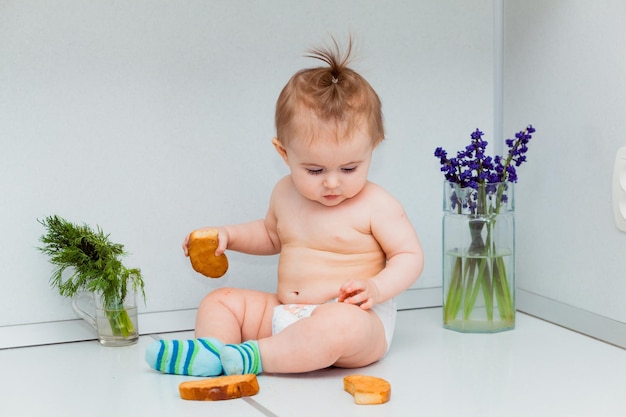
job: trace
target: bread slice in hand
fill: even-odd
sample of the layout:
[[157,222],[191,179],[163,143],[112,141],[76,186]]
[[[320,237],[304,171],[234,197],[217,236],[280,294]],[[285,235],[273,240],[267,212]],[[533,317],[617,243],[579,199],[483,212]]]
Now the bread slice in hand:
[[391,386],[389,382],[381,378],[371,376],[359,375],[352,375],[344,377],[344,390],[352,395],[356,404],[382,404],[389,401],[391,392]]
[[193,269],[202,274],[208,277],[214,278],[218,278],[224,275],[228,269],[228,260],[225,254],[218,256],[214,255],[218,245],[219,238],[217,229],[200,229],[194,231],[190,234],[189,239],[187,244],[188,252]]
[[241,375],[221,376],[216,378],[188,381],[180,383],[179,388],[180,398],[188,400],[213,401],[226,400],[256,395],[260,389],[256,375],[252,374]]

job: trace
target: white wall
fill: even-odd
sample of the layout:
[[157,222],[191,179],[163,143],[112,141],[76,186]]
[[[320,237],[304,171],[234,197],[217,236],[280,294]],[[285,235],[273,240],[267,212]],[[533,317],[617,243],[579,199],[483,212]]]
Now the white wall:
[[[611,199],[611,180],[616,150],[626,144],[626,27],[623,23],[626,16],[626,3],[622,0],[575,1],[505,0],[505,28],[504,105],[505,132],[511,132],[527,123],[533,123],[538,130],[528,155],[529,161],[520,171],[520,181],[517,187],[517,281],[519,289],[625,324],[626,317],[626,233],[618,231],[613,222]],[[623,325],[620,330],[622,343],[626,347],[626,333]]]
[[[0,326],[75,319],[68,303],[47,285],[52,268],[36,248],[43,229],[36,220],[52,214],[100,226],[129,251],[128,266],[141,268],[145,276],[147,304],[139,310],[145,313],[195,308],[205,293],[224,284],[273,290],[276,259],[231,254],[231,269],[225,278],[210,281],[193,272],[179,247],[186,233],[196,227],[249,220],[264,215],[271,187],[287,171],[272,147],[274,100],[294,71],[318,63],[302,57],[308,48],[328,41],[331,33],[341,41],[352,31],[360,47],[354,66],[370,81],[383,100],[388,139],[378,148],[370,178],[386,187],[402,201],[422,238],[426,253],[426,268],[417,288],[440,286],[441,173],[432,153],[437,145],[453,149],[466,145],[470,132],[478,126],[489,134],[493,124],[493,0],[399,1],[264,1],[68,0],[62,1],[0,0],[0,289]],[[536,108],[522,112],[521,123],[535,122],[545,143],[563,131],[560,123],[535,115]],[[537,145],[532,151],[535,158],[523,176],[529,188],[535,182],[531,173],[550,167],[541,165],[539,157],[550,158],[548,151]],[[616,239],[607,223],[601,237]],[[613,273],[623,260],[616,259],[610,267]],[[520,200],[530,193],[521,189]]]

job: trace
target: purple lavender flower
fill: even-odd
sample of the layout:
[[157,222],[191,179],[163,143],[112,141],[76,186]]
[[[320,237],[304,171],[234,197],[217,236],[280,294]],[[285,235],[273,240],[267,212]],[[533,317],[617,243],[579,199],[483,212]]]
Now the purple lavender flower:
[[[484,133],[479,128],[470,134],[470,143],[462,150],[457,152],[456,157],[448,158],[448,153],[441,147],[437,147],[434,154],[440,161],[441,167],[440,169],[447,181],[456,184],[461,188],[467,187],[478,190],[481,185],[496,183],[517,182],[518,178],[516,168],[523,164],[527,159],[528,144],[536,128],[529,124],[526,129],[515,134],[515,139],[507,139],[505,143],[509,149],[506,158],[499,155],[493,157],[486,155],[487,141],[483,140]],[[473,198],[463,198],[452,193],[452,208],[459,206],[469,208],[472,212],[476,212],[478,202],[475,194]],[[500,202],[506,203],[507,199],[506,193],[500,192]],[[487,189],[487,194],[491,199],[496,190]]]
[[441,169],[446,179],[463,187],[477,188],[479,184],[486,183],[509,182],[517,182],[518,177],[515,169],[527,160],[526,155],[528,148],[528,143],[536,129],[530,124],[526,129],[515,134],[515,138],[504,141],[509,149],[506,159],[499,155],[492,157],[485,154],[488,143],[482,139],[484,133],[478,129],[470,134],[471,142],[464,150],[457,152],[457,156],[453,158],[448,158],[448,153],[441,147],[436,148],[434,155],[440,159]]

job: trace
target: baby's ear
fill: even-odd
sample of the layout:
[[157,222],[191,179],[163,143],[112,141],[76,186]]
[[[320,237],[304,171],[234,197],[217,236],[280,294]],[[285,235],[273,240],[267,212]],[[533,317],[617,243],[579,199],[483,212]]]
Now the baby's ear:
[[286,163],[288,162],[287,151],[285,147],[283,145],[278,138],[274,137],[272,140],[272,143],[279,154],[284,160]]

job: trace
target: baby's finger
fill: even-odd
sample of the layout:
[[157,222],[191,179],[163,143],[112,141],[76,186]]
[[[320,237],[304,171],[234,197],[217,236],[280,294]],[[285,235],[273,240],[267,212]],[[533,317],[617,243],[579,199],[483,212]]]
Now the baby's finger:
[[368,310],[372,308],[374,304],[371,298],[368,298],[368,300],[358,305],[364,310]]
[[185,256],[189,257],[188,249],[189,233],[185,238],[183,243],[182,246],[183,251]]
[[367,296],[362,292],[352,292],[351,294],[347,294],[344,300],[344,302],[355,305],[360,305],[366,301],[367,301]]
[[218,232],[218,245],[215,252],[215,255],[218,256],[222,255],[226,250],[227,248],[228,239]]
[[353,291],[352,287],[353,281],[346,281],[341,285],[340,290],[343,293],[348,294],[352,292]]

